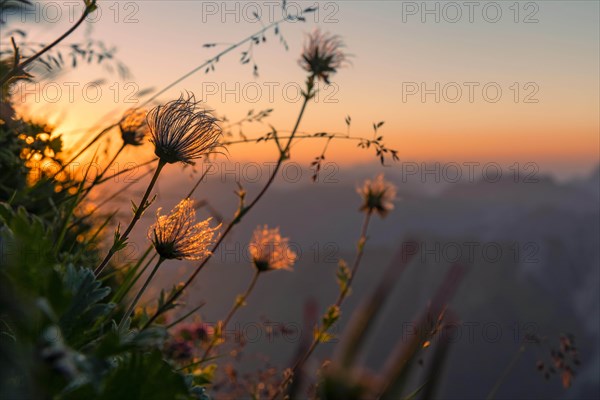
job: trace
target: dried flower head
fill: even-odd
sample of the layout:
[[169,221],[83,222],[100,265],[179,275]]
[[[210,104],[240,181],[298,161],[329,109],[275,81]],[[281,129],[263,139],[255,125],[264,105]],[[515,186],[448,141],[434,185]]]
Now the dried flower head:
[[195,100],[194,94],[188,94],[187,97],[182,96],[178,99],[156,107],[149,112],[147,119],[151,135],[151,141],[155,146],[155,154],[164,162],[169,163],[182,162],[188,164],[194,164],[194,160],[199,158],[215,150],[219,145],[219,140],[221,136],[221,129],[217,124],[218,120],[208,111],[197,108],[200,102]]
[[257,227],[254,232],[248,247],[251,256],[255,266],[260,271],[277,270],[279,269],[292,270],[292,266],[297,258],[296,253],[289,247],[289,238],[284,238],[280,235],[279,228],[270,229],[265,225],[262,227]]
[[374,180],[366,179],[362,187],[357,189],[357,192],[363,197],[363,204],[360,209],[361,211],[365,211],[370,213],[374,211],[378,213],[383,219],[394,207],[393,201],[396,199],[396,186],[390,182],[385,180],[383,174],[379,174]]
[[184,199],[173,209],[169,215],[160,215],[161,208],[157,212],[157,219],[155,224],[151,226],[148,232],[148,237],[152,242],[158,254],[165,259],[177,259],[198,260],[210,254],[209,246],[214,242],[213,238],[215,233],[220,227],[220,225],[214,228],[209,227],[210,218],[195,224],[196,216],[192,199]]
[[332,35],[328,33],[324,33],[317,29],[307,36],[307,41],[304,47],[299,63],[303,69],[321,79],[328,84],[330,75],[336,73],[338,69],[344,66],[348,63],[348,55],[343,51],[344,45],[340,37],[336,35]]
[[124,114],[120,122],[119,123],[122,139],[125,145],[139,146],[143,144],[143,140],[148,132],[148,127],[146,121],[147,111],[143,109],[129,109]]

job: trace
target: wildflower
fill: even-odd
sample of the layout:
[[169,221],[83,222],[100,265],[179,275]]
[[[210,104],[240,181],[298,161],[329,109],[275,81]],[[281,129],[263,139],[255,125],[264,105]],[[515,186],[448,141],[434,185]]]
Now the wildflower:
[[193,353],[194,345],[188,341],[180,339],[175,339],[170,341],[165,344],[165,351],[168,357],[169,358],[176,361],[185,361],[189,360],[193,357]]
[[144,137],[145,137],[148,131],[148,127],[146,123],[146,119],[147,111],[143,109],[129,109],[124,113],[123,117],[119,123],[122,139],[125,145],[139,146],[142,145]]
[[289,247],[289,239],[281,236],[278,228],[270,229],[266,225],[257,227],[254,232],[248,247],[251,256],[255,266],[260,272],[271,270],[277,270],[281,269],[288,270],[292,270],[292,266],[297,257],[296,253]]
[[342,67],[348,63],[348,56],[342,49],[345,47],[340,37],[336,35],[332,35],[328,33],[324,33],[317,29],[308,35],[308,40],[304,47],[299,63],[302,68],[328,84],[330,75],[336,73],[338,69]]
[[193,205],[193,201],[189,199],[184,199],[173,209],[169,215],[160,215],[161,208],[157,212],[157,219],[155,224],[149,229],[148,236],[159,255],[165,259],[175,259],[198,260],[210,254],[210,250],[208,248],[213,242],[214,233],[219,229],[220,225],[214,228],[209,227],[210,218],[195,224],[196,217]]
[[194,333],[197,340],[203,341],[207,341],[209,337],[213,335],[214,333],[214,329],[210,326],[204,323],[197,323],[194,327]]
[[217,120],[208,110],[201,110],[197,108],[199,104],[193,94],[184,99],[183,95],[178,99],[156,107],[149,112],[147,119],[151,135],[151,141],[155,146],[155,153],[162,162],[169,163],[182,162],[188,164],[194,164],[193,160],[197,159],[211,152],[218,146],[218,142],[221,135],[221,129],[217,124]]
[[209,325],[203,322],[197,321],[180,326],[174,334],[174,338],[181,340],[185,340],[195,342],[201,341],[206,341],[210,336],[214,334],[214,329]]
[[393,202],[396,197],[396,187],[390,182],[385,180],[383,174],[379,174],[374,180],[367,179],[364,183],[362,188],[358,188],[357,191],[363,198],[363,204],[359,210],[370,213],[376,211],[383,219],[394,207]]

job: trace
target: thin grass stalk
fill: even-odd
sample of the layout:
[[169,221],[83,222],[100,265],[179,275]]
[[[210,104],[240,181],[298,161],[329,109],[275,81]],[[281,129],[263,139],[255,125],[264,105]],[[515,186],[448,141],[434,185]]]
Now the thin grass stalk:
[[[114,212],[107,216],[103,222],[96,230],[92,235],[88,241],[87,239],[87,243],[93,243],[104,229],[107,226],[117,213],[115,210]],[[82,255],[85,250],[85,246],[82,246],[75,256],[75,259],[78,260]],[[74,240],[69,250],[70,253],[72,251],[76,243]],[[67,230],[74,226],[72,223],[67,229]]]
[[[107,177],[105,177],[98,181],[93,183],[92,185],[100,185],[121,175],[128,172],[132,171],[136,169],[150,164],[159,159],[156,158],[151,160],[150,160],[138,165],[132,167],[126,168],[111,175]],[[145,176],[150,174],[153,171],[151,170],[143,174],[142,176],[131,182],[129,182],[130,185],[138,181]],[[66,198],[62,201],[67,201],[74,197],[76,194],[66,196]],[[74,184],[70,186],[65,186],[65,191],[75,186]],[[108,202],[108,200],[105,200],[100,204],[104,204]],[[121,191],[117,192],[120,193]]]
[[[139,270],[142,264],[153,248],[153,246],[149,246],[142,256],[132,268],[128,270],[123,282],[120,286],[118,290],[114,294],[111,300],[112,303],[120,303],[122,300],[139,279],[145,272],[157,256],[156,252],[152,257],[150,257],[141,270]],[[114,271],[117,272],[118,270]]]
[[207,303],[203,302],[201,304],[195,307],[190,311],[186,313],[182,316],[171,323],[164,328],[169,329],[175,326],[186,319],[201,308]]
[[510,362],[496,382],[490,392],[486,397],[486,400],[492,400],[496,398],[497,393],[508,377],[518,362],[525,351],[526,347],[525,343],[522,343]]
[[158,270],[160,266],[166,259],[161,256],[150,274],[144,283],[142,287],[138,292],[124,315],[123,316],[118,326],[119,332],[123,327],[130,314],[132,313],[139,300]]
[[341,290],[335,303],[339,308],[347,295],[349,290],[356,275],[362,259],[367,238],[367,232],[370,221],[371,220],[372,212],[368,211],[365,216],[361,230],[360,238],[357,247],[357,253],[352,267],[350,276],[347,283],[343,289]]
[[88,166],[83,178],[79,185],[71,205],[69,206],[67,214],[65,216],[55,244],[55,254],[58,254],[59,251],[69,226],[69,221],[78,203],[78,199],[81,193],[82,193],[83,187],[91,166]]
[[[363,137],[358,136],[350,137],[346,136],[346,134],[336,133],[332,132],[322,136],[319,136],[315,134],[303,133],[298,132],[299,134],[295,135],[295,139],[338,139],[360,141],[368,140]],[[262,136],[257,137],[240,139],[235,140],[227,141],[220,143],[224,146],[242,144],[264,142],[275,140],[275,138]],[[290,135],[285,136],[277,136],[277,140],[289,139]],[[270,130],[267,134],[272,132]],[[282,132],[287,132],[285,131],[279,131]]]
[[426,374],[427,379],[421,393],[421,400],[427,400],[436,398],[437,391],[441,380],[443,376],[444,367],[447,361],[448,353],[452,344],[451,335],[448,331],[458,323],[458,319],[451,313],[447,313],[446,317],[446,321],[442,330],[441,336],[436,346],[433,356],[431,357],[429,369]]
[[102,179],[106,173],[117,159],[126,146],[124,142],[118,150],[114,155],[107,165],[94,180],[85,190],[83,194],[79,199],[80,201],[85,198],[96,185],[101,183]]
[[[159,176],[161,171],[166,164],[164,161],[160,160],[150,183],[136,210],[134,216],[129,225],[119,238],[119,242],[123,243],[127,240],[131,231],[147,207],[146,203],[151,192]],[[100,274],[117,250],[114,243],[107,255],[94,272],[97,277]]]
[[205,350],[199,362],[201,364],[207,359],[210,352],[220,339],[228,324],[239,308],[243,306],[246,300],[251,293],[254,288],[260,274],[260,270],[256,270],[247,289],[244,294],[237,298],[232,307],[228,313],[226,317],[220,325],[218,329],[219,334],[215,333],[211,341]]
[[69,229],[78,224],[84,221],[98,211],[101,207],[105,205],[120,195],[126,190],[134,184],[138,182],[145,177],[153,172],[152,170],[149,170],[141,176],[130,182],[122,189],[117,191],[111,195],[107,197],[101,202],[91,211],[87,214],[80,217],[74,220],[69,227]]
[[380,397],[382,400],[391,399],[397,399],[400,395],[411,369],[410,366],[418,353],[422,349],[425,342],[430,339],[433,330],[435,331],[436,327],[430,325],[438,323],[443,316],[446,307],[456,291],[460,282],[464,275],[464,268],[458,264],[454,264],[447,273],[442,283],[436,292],[431,302],[429,309],[422,313],[414,325],[418,329],[416,333],[408,343],[398,342],[385,363],[383,377],[383,382]]
[[391,263],[388,266],[377,286],[353,315],[348,324],[344,337],[337,350],[337,353],[334,358],[337,364],[343,368],[351,367],[364,344],[369,331],[373,326],[373,322],[378,316],[383,309],[386,302],[395,285],[412,260],[418,249],[418,243],[415,241],[407,241],[402,243]]
[[109,131],[118,125],[118,123],[106,127],[101,131],[86,145],[73,156],[70,160],[65,163],[63,163],[59,169],[51,178],[52,179],[56,178],[59,174],[63,172],[65,168],[71,164],[77,159],[86,151],[90,148]]

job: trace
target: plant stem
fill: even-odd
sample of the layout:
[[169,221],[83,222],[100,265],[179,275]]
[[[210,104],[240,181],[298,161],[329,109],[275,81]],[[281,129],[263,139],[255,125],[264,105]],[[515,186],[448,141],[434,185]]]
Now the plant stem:
[[[79,183],[77,191],[74,195],[73,200],[71,204],[68,208],[64,221],[61,228],[59,232],[58,238],[55,243],[55,251],[58,256],[58,254],[63,240],[69,227],[69,220],[73,214],[78,203],[78,200],[83,190],[83,186],[87,178],[90,168],[88,167],[81,182]],[[96,154],[95,152],[94,157],[95,159]]]
[[199,185],[206,176],[211,169],[210,166],[200,177],[195,184],[186,197],[186,199],[188,199],[192,196]]
[[159,159],[155,158],[154,158],[152,159],[144,162],[138,165],[133,166],[128,168],[126,168],[113,174],[106,177],[105,177],[98,182],[98,184],[101,184],[107,181],[117,177],[123,174],[134,170],[140,167],[142,167],[153,163]]
[[284,161],[289,157],[288,154],[290,146],[294,137],[306,108],[307,104],[309,100],[309,97],[305,97],[298,117],[292,133],[289,138],[287,144],[281,152],[278,161],[274,170],[266,184],[255,198],[250,204],[243,209],[243,214],[239,216],[239,218],[253,207],[262,197],[269,188],[275,179],[280,168]]
[[212,256],[236,224],[239,223],[244,215],[253,208],[266,192],[275,179],[280,168],[284,160],[288,158],[288,152],[293,139],[297,131],[304,114],[310,98],[309,96],[305,96],[302,106],[287,144],[283,150],[280,149],[279,157],[276,165],[266,184],[255,198],[249,205],[245,207],[241,205],[233,220],[227,226],[211,250],[211,252],[199,265],[181,288],[174,293],[162,306],[158,308],[154,315],[148,321],[143,328],[147,328],[156,318],[164,312],[171,303],[175,301],[194,280],[195,278],[208,262]]
[[199,363],[203,363],[207,359],[210,352],[215,345],[223,334],[228,324],[232,318],[239,308],[243,306],[246,300],[254,288],[260,274],[260,271],[256,270],[250,283],[247,289],[244,294],[237,298],[229,312],[226,317],[220,325],[219,334],[215,334],[212,339],[202,356]]
[[272,27],[287,20],[287,16],[268,25],[251,35],[231,45],[217,54],[217,55],[209,59],[169,84],[143,103],[142,107],[148,104],[170,89],[197,72],[218,61],[221,57],[247,42],[251,41],[254,37],[262,34]]
[[107,165],[105,169],[97,176],[92,186],[92,187],[88,188],[88,190],[91,190],[94,184],[95,184],[101,180],[112,165],[113,165],[120,154],[124,149],[126,145],[124,142]]
[[107,165],[93,181],[89,187],[87,187],[82,195],[78,200],[79,201],[86,197],[93,188],[98,184],[102,183],[102,179],[111,166],[116,160],[120,154],[124,149],[126,145],[124,142]]
[[186,319],[195,312],[201,308],[207,303],[203,302],[201,304],[195,307],[191,310],[176,320],[172,322],[168,325],[167,324],[166,329],[169,329],[178,324]]
[[[160,160],[150,183],[136,210],[134,216],[129,225],[124,232],[118,239],[119,243],[124,243],[127,239],[131,231],[147,207],[146,203],[162,169],[167,163],[161,160]],[[100,274],[112,257],[118,250],[115,242],[111,248],[105,258],[95,270],[94,272],[97,277]]]
[[[158,158],[154,158],[152,159],[144,162],[138,165],[138,164],[135,165],[131,167],[126,168],[106,177],[104,177],[96,182],[92,183],[95,185],[98,185],[115,178],[125,173],[136,170],[137,169],[153,163],[158,160]],[[73,186],[65,186],[65,190],[66,189],[76,185],[71,185]],[[141,177],[140,177],[136,179],[141,179]]]
[[128,182],[126,186],[112,194],[108,197],[103,200],[91,211],[89,213],[78,218],[73,221],[69,227],[69,229],[74,226],[80,223],[90,217],[103,206],[120,195],[124,193],[127,189],[137,182],[151,173],[152,173],[152,170],[149,170],[141,176],[130,182]]
[[339,307],[343,302],[346,297],[357,272],[364,253],[364,247],[366,243],[367,237],[367,232],[371,217],[372,213],[371,211],[367,211],[364,218],[360,236],[357,246],[357,253],[351,270],[351,274],[347,283],[343,290],[340,293],[336,301],[335,305]]
[[95,143],[105,134],[113,128],[119,124],[113,124],[106,127],[95,136],[89,143],[76,153],[70,160],[63,164],[60,168],[52,177],[53,179],[60,174],[66,167],[72,163],[78,158]]
[[142,295],[147,288],[150,282],[158,270],[159,266],[166,260],[161,256],[150,274],[140,290],[137,294],[126,312],[123,316],[118,326],[118,330],[121,330],[125,322],[134,309]]
[[[369,210],[365,215],[359,240],[357,246],[357,250],[351,271],[350,277],[346,286],[340,293],[334,305],[340,307],[345,299],[357,272],[362,258],[367,237],[367,232],[372,213]],[[319,335],[316,335],[307,351],[294,365],[292,369],[292,373],[282,381],[277,390],[270,398],[270,400],[276,399],[286,387],[295,374],[300,371],[306,361],[308,360],[315,350],[320,342]],[[320,333],[322,328],[318,329]]]
[[493,400],[496,396],[497,392],[508,377],[510,373],[513,369],[525,350],[525,344],[522,344],[506,368],[503,373],[499,378],[490,392],[486,398],[488,400]]
[[68,30],[62,35],[53,42],[45,47],[40,51],[18,65],[15,66],[4,75],[0,80],[0,86],[3,86],[17,71],[22,70],[34,61],[40,57],[59,43],[67,37],[73,32],[84,22],[85,18],[89,15],[90,11],[90,7],[86,7],[81,16],[77,22]]

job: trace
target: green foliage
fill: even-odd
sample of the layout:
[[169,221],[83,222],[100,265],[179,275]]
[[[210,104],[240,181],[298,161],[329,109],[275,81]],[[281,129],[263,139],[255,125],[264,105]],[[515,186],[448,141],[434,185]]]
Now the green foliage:
[[349,289],[348,283],[349,283],[351,276],[351,271],[347,264],[344,260],[339,260],[338,265],[338,269],[336,273],[337,282],[340,289],[340,292],[345,294]]
[[325,329],[329,329],[338,320],[340,316],[340,311],[339,306],[335,305],[331,305],[328,309],[326,313],[323,317],[323,326]]
[[209,384],[213,382],[215,378],[215,375],[217,371],[217,364],[211,364],[202,368],[197,372],[190,376],[194,384],[200,386]]
[[186,380],[163,360],[160,350],[166,337],[166,330],[161,327],[152,327],[143,331],[131,330],[127,325],[122,333],[118,331],[114,322],[109,318],[116,304],[103,302],[111,292],[111,288],[103,285],[89,269],[70,265],[63,266],[53,255],[53,240],[48,229],[41,218],[27,213],[23,206],[14,211],[4,202],[0,207],[0,219],[3,224],[0,239],[5,256],[0,266],[2,294],[0,300],[4,312],[2,316],[3,334],[15,342],[0,341],[0,352],[9,360],[3,360],[0,381],[7,394],[29,398],[36,397],[36,393],[55,393],[60,398],[138,399],[191,398],[190,390],[195,381]]
[[[121,399],[207,398],[204,390],[198,387],[195,379],[191,379],[178,372],[165,361],[161,351],[167,334],[165,328],[153,326],[143,330],[136,329],[144,320],[135,319],[133,328],[129,319],[120,332],[115,322],[120,312],[114,300],[123,301],[139,276],[140,262],[128,270],[124,287],[117,293],[106,283],[117,284],[120,279],[98,280],[92,271],[98,259],[94,241],[102,239],[101,231],[107,223],[96,229],[92,223],[85,223],[78,219],[76,208],[85,192],[83,183],[67,177],[59,181],[53,178],[61,164],[62,140],[49,134],[48,128],[11,117],[9,123],[0,124],[0,166],[3,172],[0,182],[0,311],[0,385],[6,398]],[[43,169],[33,159],[42,159],[57,167]],[[167,293],[162,293],[161,304],[166,303]],[[64,188],[78,189],[74,194]]]
[[321,327],[316,330],[314,336],[315,336],[315,340],[321,343],[326,343],[330,341],[336,337],[327,331],[337,322],[340,317],[340,311],[339,306],[335,305],[331,305],[328,309],[324,316],[322,318],[322,323]]
[[53,255],[53,241],[51,231],[40,217],[28,213],[23,206],[14,211],[7,203],[0,203],[0,221],[3,226],[0,232],[0,238],[2,245],[3,256],[0,264],[4,277],[9,279],[15,289],[24,293],[47,295],[53,269],[53,264],[57,261]]
[[[91,270],[82,268],[78,269],[69,264],[66,269],[64,277],[64,288],[68,295],[69,299],[66,303],[67,307],[60,320],[60,324],[63,334],[66,339],[75,339],[77,335],[94,334],[88,329],[98,320],[104,317],[114,309],[114,304],[99,303],[110,294],[111,290],[109,287],[102,287],[101,282],[97,281]],[[90,337],[78,337],[77,340],[86,342],[92,340],[94,336]]]
[[365,395],[365,391],[364,387],[350,379],[343,374],[337,373],[339,374],[329,374],[322,379],[318,387],[318,399],[325,400],[345,399],[346,400],[357,400],[366,398]]
[[97,398],[104,400],[140,400],[191,399],[184,377],[173,372],[172,368],[162,359],[162,355],[157,349],[146,354],[135,353],[125,359],[114,369],[110,373],[106,379],[105,386]]

